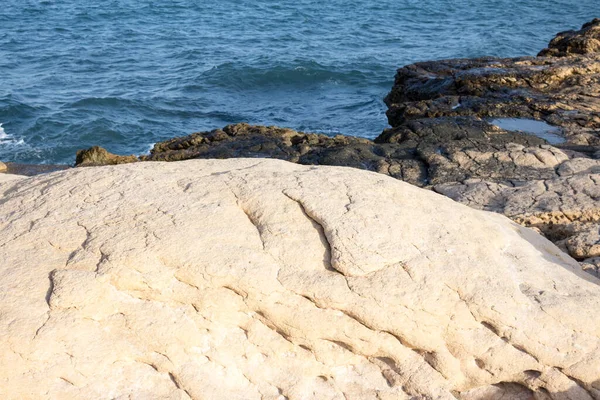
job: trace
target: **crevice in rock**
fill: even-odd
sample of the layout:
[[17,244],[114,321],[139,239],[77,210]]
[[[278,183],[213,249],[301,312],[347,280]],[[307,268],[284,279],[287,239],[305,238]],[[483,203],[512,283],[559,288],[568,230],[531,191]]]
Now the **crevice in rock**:
[[244,203],[240,197],[233,188],[226,184],[232,194],[235,198],[237,207],[242,211],[250,223],[255,227],[263,249],[266,251],[266,246],[265,241],[263,237],[261,226],[259,220],[245,207]]
[[275,324],[261,311],[255,311],[259,318],[257,318],[262,324],[276,333],[285,340],[291,344],[295,346],[295,345],[292,341],[290,336],[285,332],[283,331]]
[[242,290],[235,288],[225,285],[227,286],[223,286],[223,288],[229,290],[237,295],[243,299],[247,299],[248,295],[248,293],[242,291]]
[[183,391],[190,399],[195,400],[193,396],[182,386],[176,377],[172,372],[169,372],[168,375],[170,379],[173,383],[177,389]]
[[529,352],[523,347],[510,341],[509,338],[501,334],[494,326],[487,322],[483,321],[478,321],[482,326],[492,332],[496,336],[519,352],[534,359],[538,363],[540,363],[540,360]]
[[50,301],[54,288],[54,275],[57,270],[52,270],[48,275],[49,282],[49,286],[45,296],[45,300],[47,304],[49,309],[51,308]]
[[250,222],[256,229],[259,238],[262,244],[263,251],[264,250],[266,250],[266,245],[263,236],[261,227],[259,222],[252,213],[250,213],[241,203],[240,205],[239,200],[237,204],[242,211]]
[[326,231],[323,225],[315,216],[310,214],[305,206],[303,202],[293,197],[284,191],[283,190],[282,194],[289,199],[297,203],[304,216],[310,221],[314,228],[318,231],[319,237],[325,249],[324,259],[325,267],[328,271],[334,272],[339,274],[344,275],[341,271],[338,270],[333,267],[332,258],[332,246],[330,241],[327,236]]
[[32,340],[35,340],[37,337],[40,331],[44,328],[51,318],[50,311],[48,311],[47,314],[45,321],[42,324],[35,332],[34,337],[33,336]]
[[76,386],[75,384],[66,378],[64,377],[59,377],[59,379],[63,381],[72,386]]

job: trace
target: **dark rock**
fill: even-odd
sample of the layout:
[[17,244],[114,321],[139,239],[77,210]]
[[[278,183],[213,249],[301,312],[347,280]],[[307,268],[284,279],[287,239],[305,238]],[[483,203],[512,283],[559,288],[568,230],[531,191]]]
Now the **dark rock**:
[[308,165],[335,165],[352,167],[380,172],[422,186],[426,184],[427,178],[424,164],[414,150],[393,144],[378,144],[368,139],[338,135],[334,137],[319,134],[299,132],[285,128],[258,126],[241,123],[210,131],[194,133],[185,137],[177,138],[156,144],[148,156],[139,157],[144,161],[174,161],[195,158],[211,158],[254,157],[275,158]]
[[[600,148],[600,20],[596,19],[583,26],[581,30],[559,33],[538,57],[461,59],[423,62],[400,68],[397,73],[394,86],[386,98],[388,121],[393,128],[384,131],[374,142],[396,144],[408,148],[414,148],[426,166],[428,183],[433,184],[435,190],[471,207],[502,213],[521,224],[535,228],[578,260],[600,256],[599,232],[600,220],[599,168]],[[508,131],[492,126],[508,119],[521,131]],[[518,127],[518,126],[549,126],[547,131],[528,131]],[[555,141],[551,147],[544,139]]]
[[600,52],[600,19],[596,18],[595,19],[583,25],[581,30],[577,31],[567,31],[558,33],[554,39],[550,43],[548,47],[540,52],[537,56],[552,57],[563,57],[576,54],[587,54]]
[[600,55],[560,58],[523,58],[503,59],[485,58],[469,60],[448,60],[419,63],[398,69],[394,86],[386,98],[388,121],[394,127],[401,127],[409,121],[419,119],[447,117],[451,118],[468,117],[484,120],[495,118],[524,118],[544,121],[560,129],[567,145],[600,146]]
[[133,155],[127,156],[115,155],[98,146],[95,146],[85,150],[79,150],[76,155],[76,159],[75,166],[81,167],[82,166],[88,166],[111,165],[135,162],[138,161],[137,157]]

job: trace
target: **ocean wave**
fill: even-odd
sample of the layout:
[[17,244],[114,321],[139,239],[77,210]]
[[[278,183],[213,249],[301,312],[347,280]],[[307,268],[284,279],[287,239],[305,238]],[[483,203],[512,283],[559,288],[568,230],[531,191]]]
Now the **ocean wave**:
[[90,97],[77,100],[64,106],[64,108],[103,108],[126,107],[135,107],[139,106],[139,102],[134,100],[116,97]]
[[0,145],[19,145],[24,144],[24,140],[22,139],[16,139],[12,136],[6,133],[6,132],[3,127],[3,123],[0,123]]
[[230,62],[218,65],[203,73],[195,79],[196,83],[230,89],[243,90],[254,90],[277,87],[288,86],[303,88],[311,85],[332,84],[344,84],[358,86],[371,84],[369,76],[364,72],[354,69],[348,69],[323,65],[313,61],[304,62],[282,63],[259,65],[252,65]]

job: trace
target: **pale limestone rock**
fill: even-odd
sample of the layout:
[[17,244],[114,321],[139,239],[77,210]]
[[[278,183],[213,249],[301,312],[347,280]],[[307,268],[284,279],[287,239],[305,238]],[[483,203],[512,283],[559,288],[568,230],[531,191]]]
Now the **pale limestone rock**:
[[13,181],[21,179],[27,178],[26,176],[13,174],[4,173],[0,173],[0,185],[5,182]]
[[438,195],[382,175],[339,167],[310,167],[272,160],[237,159],[233,160],[194,160],[176,163],[143,163],[73,170],[0,183],[0,375],[1,399],[345,399],[482,399],[534,395],[538,398],[600,399],[600,282],[547,240],[499,215],[473,210]]
[[600,256],[600,160],[582,159],[569,160],[559,166],[559,172],[563,175],[553,179],[532,181],[516,185],[507,183],[491,182],[479,179],[467,180],[461,183],[452,183],[434,186],[436,191],[473,208],[501,213],[526,226],[536,228],[571,255],[580,260]]

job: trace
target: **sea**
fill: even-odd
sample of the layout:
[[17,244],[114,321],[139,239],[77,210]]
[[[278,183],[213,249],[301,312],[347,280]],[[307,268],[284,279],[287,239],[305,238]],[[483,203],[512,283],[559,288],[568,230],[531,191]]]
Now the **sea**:
[[342,134],[374,138],[387,126],[383,98],[391,88],[397,67],[420,61],[450,58],[535,55],[560,31],[580,28],[583,23],[600,16],[600,0],[246,0],[1,0],[0,15],[0,161],[40,164],[73,163],[77,149],[98,145],[118,154],[146,154],[155,142],[200,131],[210,130],[239,122],[287,127],[330,135]]

